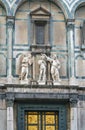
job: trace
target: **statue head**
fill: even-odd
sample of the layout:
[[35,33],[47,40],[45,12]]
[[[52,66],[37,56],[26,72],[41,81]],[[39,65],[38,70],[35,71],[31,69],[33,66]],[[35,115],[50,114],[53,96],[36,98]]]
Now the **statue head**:
[[52,57],[55,61],[57,59],[57,55],[55,54],[53,54]]
[[44,60],[45,60],[45,55],[43,54],[41,54],[41,59]]
[[28,53],[28,58],[31,58],[31,53]]

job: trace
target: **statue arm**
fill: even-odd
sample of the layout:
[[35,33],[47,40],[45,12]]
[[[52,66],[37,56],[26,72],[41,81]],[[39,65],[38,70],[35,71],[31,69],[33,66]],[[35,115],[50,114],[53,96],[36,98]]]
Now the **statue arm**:
[[33,58],[29,58],[31,59],[28,59],[28,64],[31,65],[33,64]]
[[45,58],[48,60],[46,61],[52,62],[53,60],[53,59],[49,57],[45,54],[42,55],[46,57]]
[[47,61],[52,62],[54,60],[52,58],[48,57],[47,56]]
[[59,61],[58,62],[58,69],[60,69],[61,65]]

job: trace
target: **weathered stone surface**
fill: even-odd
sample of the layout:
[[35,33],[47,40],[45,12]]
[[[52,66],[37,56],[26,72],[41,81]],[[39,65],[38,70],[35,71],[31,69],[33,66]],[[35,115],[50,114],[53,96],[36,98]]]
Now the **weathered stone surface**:
[[0,109],[0,130],[7,130],[7,118],[6,120],[7,116],[6,113],[7,115],[6,109]]

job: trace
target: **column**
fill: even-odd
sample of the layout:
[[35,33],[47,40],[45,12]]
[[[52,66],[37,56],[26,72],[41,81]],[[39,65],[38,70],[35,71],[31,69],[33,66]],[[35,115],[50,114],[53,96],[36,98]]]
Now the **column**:
[[77,122],[78,118],[77,113],[77,99],[75,99],[71,98],[70,101],[70,130],[78,130],[78,129],[77,126],[78,128]]
[[14,101],[12,99],[8,99],[10,100],[7,100],[7,130],[14,130],[14,120],[13,117],[14,119],[13,114],[13,105]]
[[7,54],[8,62],[7,75],[8,79],[8,83],[12,83],[12,58],[13,54],[12,50],[13,40],[13,35],[14,21],[14,17],[7,17],[7,47],[8,49]]
[[35,72],[36,68],[36,64],[35,66],[36,59],[36,55],[33,54],[33,62],[34,60],[33,69],[33,80],[37,79],[36,78],[36,70]]
[[68,64],[69,78],[69,84],[72,85],[76,85],[75,72],[75,55],[74,51],[75,43],[75,37],[74,33],[75,35],[74,30],[74,22],[75,22],[73,19],[69,19],[67,22],[67,36],[68,40],[67,38],[68,42]]

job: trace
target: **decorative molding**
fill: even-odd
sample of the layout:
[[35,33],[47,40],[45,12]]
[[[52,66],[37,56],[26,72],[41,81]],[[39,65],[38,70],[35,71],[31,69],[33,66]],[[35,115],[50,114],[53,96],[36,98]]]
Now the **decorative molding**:
[[8,4],[10,8],[12,8],[16,1],[20,1],[18,0],[6,0],[6,1]]
[[7,17],[7,27],[11,28],[14,27],[14,17]]
[[72,107],[76,107],[78,100],[79,99],[78,94],[71,94],[69,98],[70,104]]
[[67,26],[70,27],[74,27],[75,23],[75,19],[67,19]]
[[36,55],[34,54],[39,54],[43,53],[50,54],[52,46],[49,45],[51,44],[43,45],[32,44],[30,47],[31,52],[32,50],[32,54]]
[[7,107],[12,107],[13,106],[15,97],[14,98],[14,93],[6,93],[6,97]]
[[81,0],[74,0],[76,1],[72,0],[63,0],[63,1],[66,5],[71,13],[72,10],[74,5],[79,1]]
[[48,101],[45,105],[44,102],[40,102],[40,104],[35,103],[37,104],[33,103],[33,104],[28,103],[30,104],[24,104],[26,103],[22,104],[19,104],[18,102],[18,114],[17,112],[18,116],[18,128],[19,130],[23,130],[24,128],[24,123],[25,121],[23,117],[24,117],[25,113],[25,111],[37,111],[35,110],[42,111],[40,110],[47,111],[51,111],[49,110],[53,111],[57,111],[59,114],[59,129],[62,129],[63,127],[63,130],[66,130],[66,113],[67,115],[66,106],[64,105],[59,105],[59,104],[55,102],[55,103],[54,105],[52,101],[52,105],[51,103],[50,105]]
[[7,107],[13,107],[14,101],[15,100],[10,99],[12,100],[8,100],[6,101],[7,103]]
[[[61,2],[64,2],[67,7],[71,13],[73,7],[76,3],[77,2],[81,0],[74,0],[76,1],[72,0],[61,0]],[[6,0],[6,1],[8,4],[10,8],[11,9],[14,5],[16,3],[17,1],[17,3],[21,1],[22,0]],[[59,0],[59,1],[60,1],[60,0]]]

